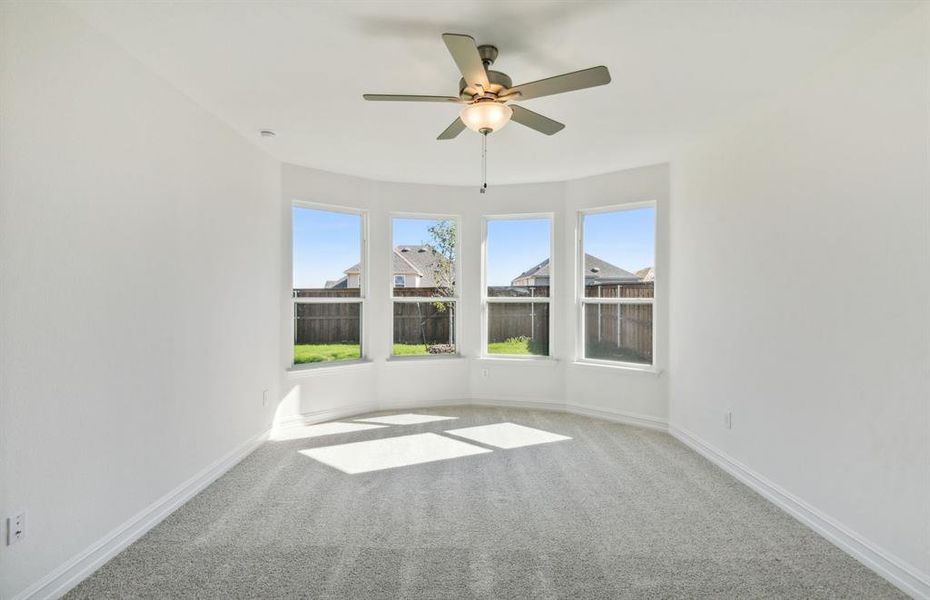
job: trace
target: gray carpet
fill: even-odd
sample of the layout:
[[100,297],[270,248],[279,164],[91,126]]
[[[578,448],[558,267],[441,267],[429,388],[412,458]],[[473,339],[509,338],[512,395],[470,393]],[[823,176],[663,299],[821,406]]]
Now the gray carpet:
[[[568,414],[491,408],[447,407],[403,412],[455,416],[459,419],[268,443],[71,591],[68,598],[571,598],[904,598],[900,592],[850,557],[666,434]],[[507,421],[569,436],[571,440],[502,450],[442,461],[349,475],[299,453],[303,449],[360,441]]]

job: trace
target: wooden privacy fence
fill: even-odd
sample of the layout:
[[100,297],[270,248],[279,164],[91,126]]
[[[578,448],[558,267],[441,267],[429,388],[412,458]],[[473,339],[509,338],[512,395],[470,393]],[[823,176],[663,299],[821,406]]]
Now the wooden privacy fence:
[[511,338],[526,337],[536,346],[539,353],[548,353],[549,339],[549,305],[545,303],[497,303],[489,302],[488,309],[488,343],[503,342]]
[[[653,334],[653,304],[585,304],[584,314],[585,352],[586,357],[626,360],[637,362],[652,362]],[[654,281],[601,285],[590,285],[585,288],[585,298],[654,298]]]
[[584,313],[585,329],[585,346],[586,356],[590,358],[601,358],[651,362],[652,356],[653,305],[649,304],[586,304]]
[[[294,344],[358,344],[360,339],[360,306],[359,302],[331,303],[306,303],[294,302]],[[405,344],[455,344],[454,334],[455,304],[447,302],[424,301],[420,302],[393,302],[393,342]],[[294,298],[359,298],[358,288],[330,289],[302,288],[293,290]],[[398,288],[393,292],[396,297],[425,297],[436,296],[442,293],[435,288]]]
[[[584,325],[586,354],[592,358],[625,356],[641,360],[652,361],[653,308],[651,304],[585,304]],[[510,338],[525,337],[542,349],[549,349],[549,304],[533,299],[548,296],[548,287],[500,287],[491,289],[490,296],[525,297],[526,302],[488,303],[488,340],[492,343],[505,341]],[[360,304],[356,302],[313,304],[294,302],[294,344],[360,343]],[[454,343],[455,304],[424,302],[393,302],[393,334],[395,343],[432,345]],[[652,298],[653,282],[637,282],[614,285],[586,286],[585,297],[616,298]],[[359,289],[294,289],[294,297],[358,298]],[[436,288],[395,288],[395,296],[426,297],[437,295]]]
[[393,343],[430,345],[437,344],[455,344],[454,329],[455,307],[453,303],[419,302],[394,302],[393,307]]

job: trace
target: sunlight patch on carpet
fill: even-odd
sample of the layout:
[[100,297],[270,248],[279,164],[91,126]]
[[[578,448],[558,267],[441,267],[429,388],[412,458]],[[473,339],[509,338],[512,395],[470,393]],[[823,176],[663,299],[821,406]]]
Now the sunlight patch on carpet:
[[446,433],[503,449],[508,449],[573,439],[569,437],[545,431],[508,422],[495,424],[447,430]]
[[301,450],[301,454],[348,474],[355,474],[432,462],[491,452],[491,450],[431,433],[422,433],[410,435]]

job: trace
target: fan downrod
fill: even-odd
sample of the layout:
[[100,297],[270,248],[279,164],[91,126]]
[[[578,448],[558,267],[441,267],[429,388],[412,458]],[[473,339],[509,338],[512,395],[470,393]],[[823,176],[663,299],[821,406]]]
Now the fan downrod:
[[498,48],[492,45],[481,45],[477,47],[479,55],[486,68],[491,66],[497,58],[499,54]]

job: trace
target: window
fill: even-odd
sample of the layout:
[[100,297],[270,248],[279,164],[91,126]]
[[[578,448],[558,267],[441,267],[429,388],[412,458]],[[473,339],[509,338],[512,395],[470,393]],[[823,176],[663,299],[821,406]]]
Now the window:
[[534,216],[522,218],[486,218],[484,277],[486,283],[484,302],[484,348],[487,355],[534,356],[548,356],[550,343],[550,286],[554,272],[550,263],[551,247],[551,217]]
[[292,284],[294,344],[293,364],[317,363],[360,359],[363,355],[362,326],[366,278],[365,263],[365,220],[363,214],[319,209],[300,204],[292,207],[292,248],[293,270]]
[[653,320],[655,273],[655,205],[639,206],[624,209],[584,212],[580,214],[579,275],[578,284],[581,313],[579,323],[580,353],[582,359],[641,365],[652,365],[654,354]]
[[396,217],[392,219],[393,319],[393,341],[392,354],[396,356],[427,355],[448,355],[457,353],[456,310],[458,295],[458,266],[456,258],[458,233],[458,221],[454,218]]

